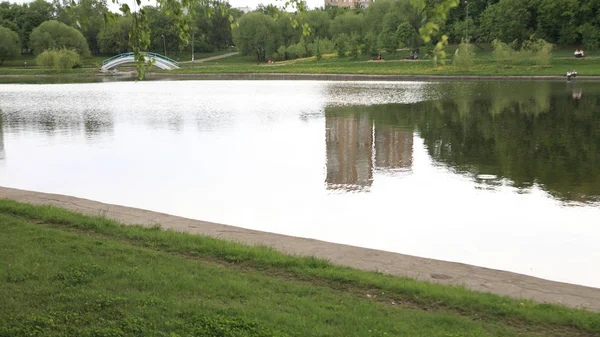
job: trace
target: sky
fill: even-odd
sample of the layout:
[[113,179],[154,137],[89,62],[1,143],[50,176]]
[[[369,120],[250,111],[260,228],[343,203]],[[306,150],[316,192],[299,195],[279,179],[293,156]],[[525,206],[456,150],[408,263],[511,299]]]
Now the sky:
[[[283,0],[230,0],[229,3],[234,7],[245,7],[256,8],[260,4],[268,5],[269,4],[273,4],[277,6],[283,6],[286,2]],[[323,0],[305,0],[310,8],[314,8],[323,6],[324,2]],[[109,7],[110,11],[116,11],[118,8],[118,6],[113,4],[111,0],[107,0]],[[143,5],[149,4],[153,4],[156,2],[153,0],[142,0]],[[32,0],[8,0],[11,2],[22,3],[26,2],[30,2]],[[120,0],[121,3],[125,2],[132,6],[135,0]]]

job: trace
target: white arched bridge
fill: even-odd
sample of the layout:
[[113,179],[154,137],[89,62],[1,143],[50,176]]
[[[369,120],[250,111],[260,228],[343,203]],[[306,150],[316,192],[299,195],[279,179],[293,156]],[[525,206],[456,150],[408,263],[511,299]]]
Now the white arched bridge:
[[[102,66],[99,70],[104,71],[109,70],[117,67],[123,64],[130,63],[134,63],[135,61],[133,52],[128,52],[111,57],[102,61]],[[153,59],[154,61],[154,65],[162,69],[167,70],[171,70],[180,68],[178,62],[175,61],[163,55],[155,53],[149,52],[142,52],[146,60]]]

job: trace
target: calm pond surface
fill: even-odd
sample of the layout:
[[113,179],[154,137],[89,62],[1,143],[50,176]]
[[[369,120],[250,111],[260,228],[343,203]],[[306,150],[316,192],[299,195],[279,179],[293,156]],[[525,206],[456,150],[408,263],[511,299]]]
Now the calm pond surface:
[[600,287],[600,82],[348,82],[286,81],[158,81],[73,84],[0,84],[0,186],[64,194],[248,228],[507,270],[564,282]]

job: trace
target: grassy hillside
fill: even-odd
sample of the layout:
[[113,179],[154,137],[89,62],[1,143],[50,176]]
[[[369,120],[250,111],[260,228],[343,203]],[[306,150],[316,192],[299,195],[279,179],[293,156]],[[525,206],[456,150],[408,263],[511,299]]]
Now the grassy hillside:
[[0,307],[0,336],[287,336],[600,336],[600,314],[471,292],[462,288],[437,285],[336,266],[315,258],[289,256],[265,247],[252,247],[205,237],[134,226],[124,226],[101,217],[88,217],[54,207],[29,205],[0,199],[0,297],[3,303]]

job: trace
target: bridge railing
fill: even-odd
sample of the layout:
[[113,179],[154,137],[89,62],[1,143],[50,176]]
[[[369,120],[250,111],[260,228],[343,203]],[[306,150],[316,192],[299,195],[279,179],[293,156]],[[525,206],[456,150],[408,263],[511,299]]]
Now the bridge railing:
[[[143,55],[157,59],[161,59],[169,62],[179,67],[179,63],[176,61],[163,55],[156,53],[148,52],[144,52]],[[127,57],[133,57],[135,53],[131,52],[126,52],[128,53],[123,53],[109,58],[102,61],[102,66],[103,66],[115,60],[120,59]]]

